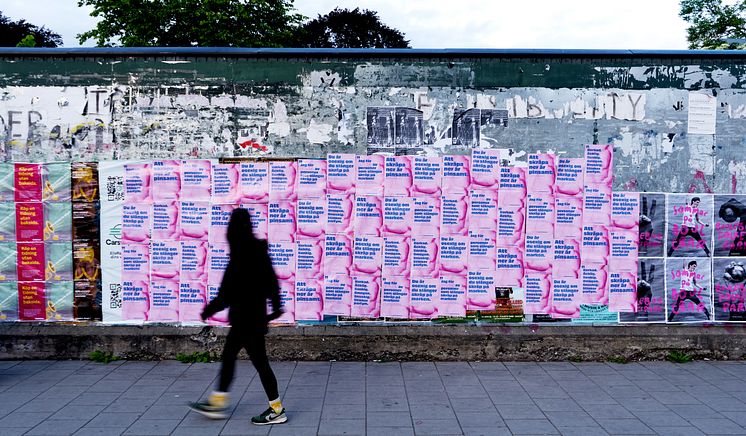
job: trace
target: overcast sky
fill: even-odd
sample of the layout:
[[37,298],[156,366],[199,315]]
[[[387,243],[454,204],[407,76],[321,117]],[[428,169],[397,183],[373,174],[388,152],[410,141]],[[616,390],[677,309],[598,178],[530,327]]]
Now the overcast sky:
[[[608,3],[595,0],[521,0],[513,2],[492,0],[363,0],[352,1],[332,0],[296,0],[294,4],[299,12],[310,18],[325,14],[335,7],[370,9],[378,12],[382,22],[403,32],[413,48],[545,48],[568,49],[634,49],[667,50],[686,49],[685,22],[678,17],[679,0],[628,0]],[[14,20],[23,19],[37,26],[44,25],[62,36],[65,47],[79,47],[76,35],[94,27],[96,22],[89,14],[89,9],[79,8],[76,0],[2,0],[0,11]],[[93,42],[89,40],[83,46],[93,46]]]

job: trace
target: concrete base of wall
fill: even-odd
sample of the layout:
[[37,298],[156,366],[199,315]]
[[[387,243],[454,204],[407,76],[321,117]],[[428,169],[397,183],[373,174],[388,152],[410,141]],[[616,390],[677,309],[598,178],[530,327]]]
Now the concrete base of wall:
[[[372,326],[368,325],[277,327],[271,328],[267,343],[269,356],[274,360],[337,361],[370,361],[374,360],[405,361],[494,361],[499,360],[522,361],[599,361],[622,358],[629,360],[661,360],[671,351],[684,352],[696,358],[723,359],[742,359],[746,353],[746,325],[718,325],[562,326],[533,324],[529,325],[422,325]],[[73,324],[27,323],[0,323],[0,359],[86,359],[92,351],[100,350],[127,359],[174,359],[176,355],[208,351],[216,356],[220,355],[227,329],[210,327],[77,325]]]

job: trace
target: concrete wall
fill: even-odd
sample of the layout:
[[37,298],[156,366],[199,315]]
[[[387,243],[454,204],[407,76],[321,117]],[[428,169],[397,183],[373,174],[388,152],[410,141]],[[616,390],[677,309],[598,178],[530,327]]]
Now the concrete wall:
[[[510,119],[507,127],[488,126],[481,131],[481,146],[514,149],[513,158],[520,160],[528,153],[545,149],[580,157],[584,143],[613,143],[615,147],[615,189],[673,192],[746,192],[746,123],[746,55],[722,52],[617,52],[423,51],[413,50],[371,51],[154,50],[137,52],[122,49],[48,50],[8,49],[0,52],[0,159],[11,161],[94,160],[137,158],[260,156],[295,157],[322,157],[329,152],[366,153],[366,108],[373,106],[402,106],[422,110],[425,131],[435,130],[438,141],[425,147],[428,154],[469,153],[464,148],[451,146],[450,129],[455,108],[508,109]],[[688,94],[699,90],[717,97],[717,135],[687,135]]]

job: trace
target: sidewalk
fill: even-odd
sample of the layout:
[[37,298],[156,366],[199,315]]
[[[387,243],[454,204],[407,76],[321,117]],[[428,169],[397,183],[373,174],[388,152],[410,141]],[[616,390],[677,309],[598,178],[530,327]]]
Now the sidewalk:
[[274,366],[290,422],[272,427],[251,426],[248,419],[268,407],[259,380],[249,362],[240,360],[232,390],[235,407],[229,420],[212,422],[188,410],[185,402],[203,397],[213,387],[220,364],[185,364],[175,361],[150,362],[118,361],[107,365],[83,361],[0,361],[0,435],[268,435],[335,435],[339,434],[398,435],[466,434],[473,435],[546,434],[584,435],[627,434],[692,435],[709,434],[746,434],[746,362],[696,362],[685,364],[654,362],[622,364],[590,363],[441,363],[419,362],[394,363],[322,362],[274,362]]

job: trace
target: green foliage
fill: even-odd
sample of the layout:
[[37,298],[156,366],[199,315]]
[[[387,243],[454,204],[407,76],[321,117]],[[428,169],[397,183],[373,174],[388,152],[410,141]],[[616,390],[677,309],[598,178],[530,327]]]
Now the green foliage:
[[89,358],[90,360],[95,362],[107,364],[113,361],[119,360],[118,356],[114,356],[112,352],[106,352],[97,350],[90,353]]
[[190,354],[177,354],[175,359],[183,363],[206,363],[211,361],[211,357],[209,352],[194,352]]
[[35,37],[33,35],[29,34],[20,41],[16,46],[17,47],[35,47],[36,45]]
[[723,4],[722,0],[681,0],[679,16],[691,25],[687,30],[687,39],[690,49],[742,49],[746,48],[744,41],[726,41],[726,39],[741,39],[746,38],[746,0],[738,0],[729,4]]
[[27,22],[22,19],[14,21],[0,12],[0,47],[55,47],[62,46],[62,39],[60,35],[44,27],[39,27]]
[[299,29],[297,47],[322,48],[410,48],[408,40],[404,39],[404,34],[398,30],[389,27],[381,22],[376,12],[357,8],[353,10],[335,8],[326,15],[318,17],[306,23]]
[[676,363],[687,363],[693,360],[691,356],[683,352],[675,351],[670,351],[666,357],[666,360]]
[[574,356],[571,356],[567,359],[571,362],[576,363],[582,362],[583,358],[577,355],[572,355]]
[[622,356],[612,356],[607,360],[611,363],[621,364],[625,364],[629,363],[629,361],[626,357]]
[[90,39],[94,40],[97,46],[115,46],[138,47],[150,46],[179,47],[201,46],[206,47],[283,47],[293,39],[296,28],[305,19],[302,15],[294,13],[293,0],[85,0],[78,0],[78,6],[93,6],[92,16],[100,19],[95,28],[78,35],[78,39],[81,44]]

